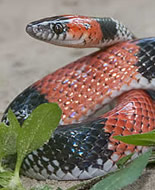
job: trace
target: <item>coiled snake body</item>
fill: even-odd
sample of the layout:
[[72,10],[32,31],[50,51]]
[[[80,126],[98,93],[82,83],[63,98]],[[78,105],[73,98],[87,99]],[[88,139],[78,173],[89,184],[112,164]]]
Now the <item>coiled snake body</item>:
[[[42,19],[31,23],[27,26],[26,31],[33,37],[53,44],[70,47],[99,47],[101,50],[84,57],[46,76],[42,79],[33,84],[16,97],[6,110],[2,121],[7,122],[6,117],[8,108],[12,108],[21,124],[38,104],[49,102],[57,102],[62,109],[63,113],[60,125],[56,130],[49,141],[41,148],[28,155],[23,164],[24,173],[29,176],[38,179],[53,179],[64,180],[87,179],[100,175],[104,175],[117,168],[116,163],[119,159],[128,154],[133,153],[132,160],[147,149],[146,147],[128,145],[113,139],[113,135],[128,135],[147,132],[155,129],[155,94],[155,38],[136,39],[134,36],[126,27],[116,20],[111,18],[95,18],[79,16],[66,15]],[[97,117],[94,116],[96,111],[106,106],[111,104],[112,108],[108,111],[101,114]]]

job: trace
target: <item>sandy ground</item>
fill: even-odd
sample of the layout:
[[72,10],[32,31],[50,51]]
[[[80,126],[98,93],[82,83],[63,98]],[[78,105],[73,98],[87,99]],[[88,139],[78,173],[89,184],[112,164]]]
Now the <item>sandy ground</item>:
[[[57,47],[41,42],[35,40],[31,38],[26,34],[25,29],[26,24],[34,20],[44,17],[70,13],[75,14],[95,16],[111,16],[120,20],[128,26],[138,37],[155,36],[155,26],[154,22],[155,14],[155,0],[43,0],[0,0],[0,101],[0,113],[2,114],[5,108],[14,97],[24,89],[38,79],[64,65],[90,52],[94,51],[94,49],[73,49]],[[141,190],[151,190],[155,189],[155,170],[151,169],[144,173],[144,175],[133,185],[126,189]],[[75,183],[67,182],[48,181],[49,184],[63,187],[63,189]],[[36,183],[35,180],[30,180],[24,177],[24,184],[28,187],[33,184]]]

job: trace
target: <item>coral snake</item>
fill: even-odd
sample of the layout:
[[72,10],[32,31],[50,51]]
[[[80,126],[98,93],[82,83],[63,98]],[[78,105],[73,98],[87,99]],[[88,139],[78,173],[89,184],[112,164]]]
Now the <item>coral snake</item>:
[[8,107],[5,112],[2,121],[7,123],[7,112],[9,107],[13,110],[21,124],[38,105],[48,102],[57,102],[61,108],[63,112],[62,118],[59,125],[50,139],[44,146],[29,154],[25,159],[22,167],[25,175],[38,179],[50,179],[67,180],[88,179],[97,176],[101,176],[117,169],[116,161],[128,154],[133,153],[132,160],[140,154],[146,151],[147,147],[128,145],[113,139],[113,135],[129,135],[147,132],[155,129],[155,38],[148,38],[138,39],[130,32],[128,28],[115,19],[107,17],[102,18],[67,15],[62,16],[51,17],[32,22],[26,26],[26,32],[35,38],[49,43],[67,47],[82,48],[95,47],[100,48],[100,50],[79,59],[59,69],[33,84],[16,97]]

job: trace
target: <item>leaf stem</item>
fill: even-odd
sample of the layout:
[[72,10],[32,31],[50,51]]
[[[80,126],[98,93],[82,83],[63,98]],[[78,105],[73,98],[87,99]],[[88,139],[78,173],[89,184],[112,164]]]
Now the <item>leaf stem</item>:
[[17,157],[17,160],[15,168],[14,175],[19,177],[19,173],[22,161],[18,158],[20,157]]
[[2,165],[2,159],[0,157],[0,172],[4,172],[5,170]]
[[14,174],[10,181],[8,185],[8,188],[12,190],[25,190],[25,189],[22,185],[21,181],[20,180],[19,173],[16,169],[14,173]]
[[9,183],[8,187],[12,190],[25,190],[23,186],[22,185],[19,174],[21,165],[23,160],[24,159],[20,158],[17,154],[17,160],[15,168],[14,174]]

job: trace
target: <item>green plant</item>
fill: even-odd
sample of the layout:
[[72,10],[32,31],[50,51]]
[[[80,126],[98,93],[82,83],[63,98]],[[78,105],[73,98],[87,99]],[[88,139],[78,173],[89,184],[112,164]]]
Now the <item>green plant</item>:
[[[8,112],[8,119],[10,124],[9,127],[7,126],[3,123],[0,124],[0,159],[1,163],[0,165],[1,169],[0,174],[0,184],[3,188],[1,189],[8,189],[13,190],[11,189],[20,190],[24,190],[24,188],[21,183],[19,176],[19,174],[20,168],[24,158],[27,154],[40,147],[49,139],[52,133],[52,131],[54,131],[58,124],[60,120],[61,116],[61,110],[56,103],[46,103],[39,106],[38,106],[24,122],[22,126],[19,125],[19,123],[14,114],[10,109]],[[7,156],[10,155],[14,154],[17,153],[17,160],[14,172],[8,171],[4,168],[2,166],[2,159]]]
[[[4,123],[0,123],[0,183],[1,189],[6,190],[11,190],[15,189],[18,190],[22,190],[26,189],[22,185],[19,176],[19,171],[23,160],[26,155],[32,151],[40,147],[50,138],[51,134],[55,129],[58,124],[61,117],[61,110],[56,103],[46,103],[37,107],[32,113],[24,122],[22,126],[20,126],[18,121],[14,114],[10,109],[8,112],[8,119],[10,124],[8,128]],[[133,161],[129,163],[127,162],[131,159],[132,155],[129,155],[123,158],[117,163],[119,170],[108,175],[104,177],[98,177],[94,179],[82,182],[82,183],[72,187],[67,190],[87,189],[96,190],[102,190],[103,188],[106,190],[115,190],[120,189],[125,186],[134,182],[141,174],[143,170],[147,164],[152,151],[150,150],[137,158]],[[127,136],[115,136],[114,138],[129,144],[139,145],[146,146],[151,146],[155,145],[155,131],[147,133]],[[17,160],[16,165],[14,171],[7,170],[3,165],[2,160],[6,157],[10,155],[17,154]],[[43,187],[39,187],[33,188],[30,190],[52,190],[52,188],[46,185]],[[61,188],[57,188],[57,190],[61,190]]]

